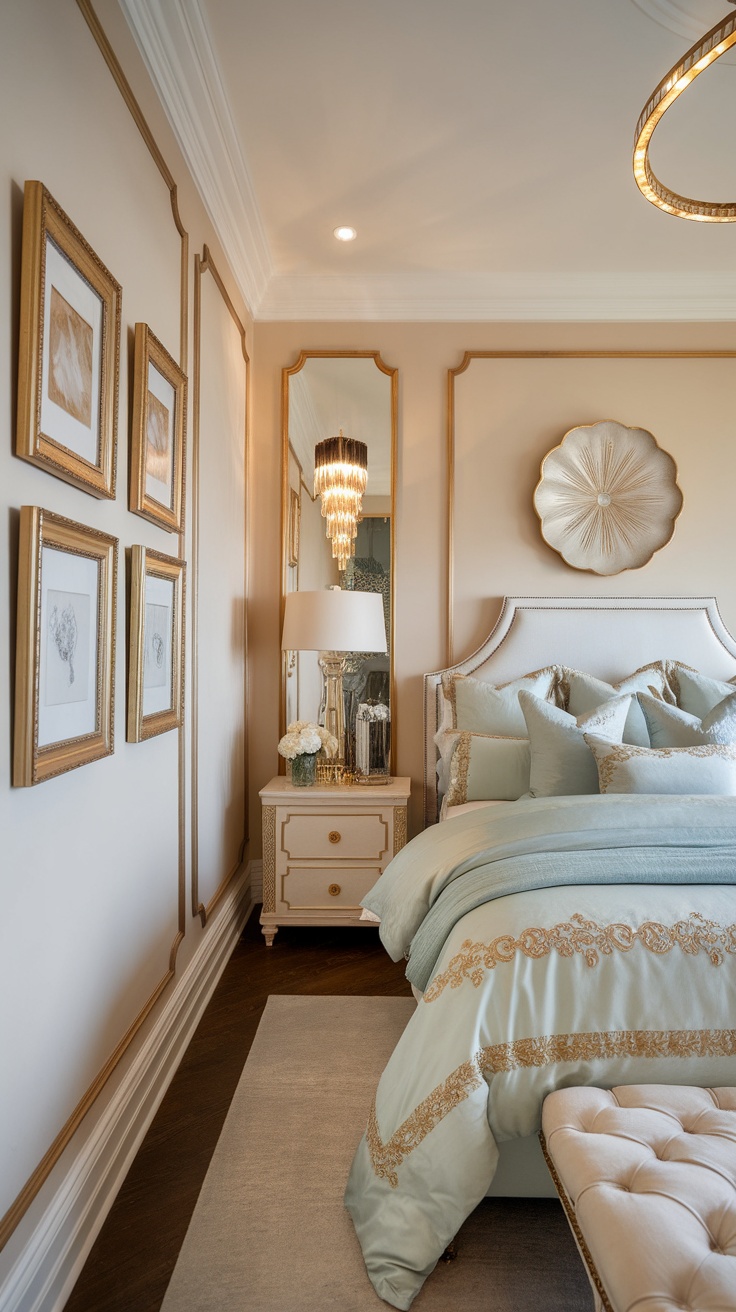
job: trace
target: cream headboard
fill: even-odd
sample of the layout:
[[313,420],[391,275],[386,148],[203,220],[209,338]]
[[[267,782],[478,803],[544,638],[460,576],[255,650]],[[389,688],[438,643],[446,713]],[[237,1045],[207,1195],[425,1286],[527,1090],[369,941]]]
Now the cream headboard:
[[[736,673],[736,641],[723,624],[715,598],[551,598],[507,597],[494,630],[474,654],[448,669],[499,685],[548,664],[561,664],[584,671],[612,683],[655,659],[677,659],[715,678],[731,679]],[[446,670],[425,674],[424,810],[426,826],[437,820],[436,748],[433,740],[439,725],[441,679]]]

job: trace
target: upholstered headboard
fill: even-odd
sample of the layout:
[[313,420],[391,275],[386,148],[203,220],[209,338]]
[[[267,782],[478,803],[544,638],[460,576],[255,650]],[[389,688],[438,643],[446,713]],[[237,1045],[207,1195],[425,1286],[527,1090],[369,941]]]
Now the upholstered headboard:
[[436,822],[438,810],[435,735],[439,726],[441,675],[451,671],[500,684],[551,664],[561,664],[584,671],[612,683],[644,665],[659,659],[677,659],[714,678],[731,679],[736,673],[736,641],[723,624],[715,598],[553,598],[507,597],[492,633],[471,656],[451,667],[425,675],[424,760],[424,825]]

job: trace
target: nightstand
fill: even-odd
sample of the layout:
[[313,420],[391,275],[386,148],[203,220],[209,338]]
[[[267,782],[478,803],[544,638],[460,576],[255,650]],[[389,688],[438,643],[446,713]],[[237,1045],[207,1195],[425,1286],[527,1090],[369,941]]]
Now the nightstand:
[[407,807],[411,786],[410,778],[392,778],[388,785],[355,785],[319,784],[309,787],[296,787],[284,776],[276,776],[260,792],[262,807],[263,854],[263,908],[260,920],[267,946],[272,946],[279,924],[349,926],[372,923],[360,920],[360,902],[393,857],[407,842]]

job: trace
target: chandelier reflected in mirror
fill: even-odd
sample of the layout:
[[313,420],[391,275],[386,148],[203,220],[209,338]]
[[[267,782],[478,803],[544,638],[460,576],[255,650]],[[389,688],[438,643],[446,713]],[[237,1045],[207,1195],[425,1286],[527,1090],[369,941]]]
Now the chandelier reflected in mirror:
[[314,495],[321,497],[321,513],[326,521],[326,533],[332,544],[332,556],[337,560],[339,571],[345,570],[348,561],[354,554],[358,523],[362,518],[362,499],[367,483],[367,447],[364,442],[345,437],[341,429],[339,435],[325,439],[315,446]]
[[[651,95],[641,114],[636,128],[633,164],[636,182],[645,198],[666,212],[682,218],[703,222],[736,222],[736,202],[725,203],[701,201],[682,196],[663,185],[653,172],[649,159],[649,145],[656,127],[665,112],[692,82],[736,43],[736,15],[730,14],[708,31],[669,72]],[[736,0],[728,0],[734,5]]]

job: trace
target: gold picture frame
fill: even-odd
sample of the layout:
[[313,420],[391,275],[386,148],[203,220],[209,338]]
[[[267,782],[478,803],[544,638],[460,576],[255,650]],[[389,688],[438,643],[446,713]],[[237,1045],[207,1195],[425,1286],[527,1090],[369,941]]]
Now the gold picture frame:
[[135,323],[134,376],[131,449],[130,510],[171,532],[183,532],[184,500],[185,425],[187,378],[146,324]]
[[139,742],[183,725],[184,688],[184,600],[185,562],[137,544],[130,549],[130,612],[128,678],[127,736],[128,742]]
[[113,753],[114,748],[114,676],[116,592],[118,539],[34,506],[23,506],[20,513],[13,776],[14,786],[30,786]]
[[301,503],[299,491],[292,487],[290,493],[287,554],[288,565],[292,567],[299,566],[300,531]]
[[115,498],[121,304],[122,288],[40,181],[27,181],[24,190],[16,454],[98,498]]

